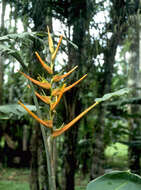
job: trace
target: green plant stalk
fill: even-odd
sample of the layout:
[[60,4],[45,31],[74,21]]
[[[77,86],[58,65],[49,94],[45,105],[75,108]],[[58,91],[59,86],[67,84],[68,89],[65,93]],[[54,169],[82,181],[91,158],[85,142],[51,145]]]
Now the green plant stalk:
[[[49,178],[50,184],[50,190],[56,190],[56,174],[55,167],[56,163],[55,165],[56,159],[56,145],[54,137],[53,139],[51,135],[53,131],[54,127],[52,127],[51,131],[50,129],[50,134],[48,134],[46,144],[48,151],[48,153],[47,158],[49,163],[48,168],[50,174]],[[54,113],[50,110],[49,113],[49,119],[52,120],[53,120]],[[52,64],[52,68],[54,63],[55,62],[52,62],[51,66]],[[51,85],[52,87],[52,82]]]
[[[55,166],[55,161],[56,157],[55,150],[56,148],[55,139],[52,138],[50,134],[51,134],[51,129],[49,132],[48,130],[48,135],[46,135],[45,128],[41,123],[40,125],[43,138],[43,140],[45,148],[46,157],[47,167],[48,176],[49,186],[49,190],[56,190],[56,183]],[[34,102],[37,109],[37,114],[41,119],[41,113],[37,99],[37,98],[34,92],[35,92],[33,84],[30,81],[31,90],[32,88],[33,98]],[[53,114],[49,113],[50,117],[52,117],[52,115]]]
[[[51,168],[50,159],[50,155],[49,148],[47,142],[47,137],[44,126],[41,124],[40,125],[41,131],[43,139],[45,150],[46,157],[47,169],[49,185],[49,189],[52,190],[51,187],[52,186],[51,183],[52,185],[51,178]],[[34,87],[32,83],[32,82],[29,81],[31,88],[32,93],[34,102],[37,110],[37,115],[41,118],[42,118],[41,116],[41,112],[39,108],[39,104],[38,103],[37,98],[34,92],[35,92]]]
[[50,163],[49,168],[51,174],[50,177],[49,181],[50,179],[50,186],[51,184],[50,189],[51,190],[56,190],[56,172],[55,170],[56,166],[55,168],[56,156],[56,150],[55,152],[56,146],[55,139],[53,139],[50,135],[47,139],[47,144],[49,155],[49,159]]
[[[51,137],[51,134],[52,130],[49,130],[47,135],[46,136],[45,128],[41,123],[40,125],[41,131],[43,138],[44,145],[45,149],[46,158],[47,168],[48,178],[49,186],[49,190],[56,190],[56,175],[55,168],[56,152],[56,146],[55,139]],[[42,118],[42,115],[40,110],[38,101],[36,96],[34,92],[35,92],[34,86],[33,85],[31,81],[29,81],[29,85],[30,84],[33,97],[34,103],[36,107],[37,111],[37,115],[41,118]],[[53,117],[53,114],[50,110],[49,115],[50,119],[54,118]],[[52,67],[54,63],[55,62],[52,62]]]

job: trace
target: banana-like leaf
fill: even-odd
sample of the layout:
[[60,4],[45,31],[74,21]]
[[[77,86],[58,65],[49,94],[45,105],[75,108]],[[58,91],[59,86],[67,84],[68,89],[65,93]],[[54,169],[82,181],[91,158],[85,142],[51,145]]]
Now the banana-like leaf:
[[113,97],[120,96],[122,96],[130,92],[130,89],[128,88],[123,88],[125,89],[121,89],[112,93],[105,94],[102,98],[96,98],[95,101],[97,102],[101,102],[106,101]]
[[13,49],[9,46],[11,45],[5,44],[0,44],[0,51],[1,53],[5,53],[12,56],[18,61],[19,61],[19,62],[22,66],[25,70],[26,68],[26,67],[22,57],[20,51],[16,50],[17,49]]
[[38,38],[36,32],[24,32],[22,33],[14,34],[10,34],[0,37],[0,53],[5,54],[11,55],[12,56],[21,64],[24,69],[25,70],[26,70],[26,66],[25,65],[24,60],[21,53],[17,47],[16,49],[14,45],[17,43],[18,44],[19,42],[23,44],[25,44],[23,45],[29,47],[30,44],[34,42],[35,38],[37,40],[43,45],[44,43],[42,39]]
[[8,120],[10,118],[6,116],[1,116],[0,114],[0,120]]
[[116,171],[109,173],[102,176],[90,182],[87,186],[86,190],[140,190],[141,188],[141,177],[137,175],[131,173],[127,171],[128,172],[120,171]]
[[40,41],[41,42],[43,41],[37,37],[36,32],[22,32],[24,33],[11,34],[5,35],[1,37],[0,36],[0,41],[3,42],[10,42],[8,41],[13,42],[11,41],[16,42],[21,41],[32,42],[34,38],[35,39],[36,39]]
[[[9,105],[4,105],[0,106],[0,113],[1,113],[9,117],[10,119],[11,115],[11,114],[16,116],[20,116],[20,117],[26,114],[27,114],[27,113],[24,108],[23,108],[18,104],[7,104]],[[33,105],[26,105],[26,107],[32,111],[36,111],[36,107]],[[3,117],[2,115],[2,119],[6,118],[5,117],[5,116]],[[1,116],[0,118],[1,120]]]

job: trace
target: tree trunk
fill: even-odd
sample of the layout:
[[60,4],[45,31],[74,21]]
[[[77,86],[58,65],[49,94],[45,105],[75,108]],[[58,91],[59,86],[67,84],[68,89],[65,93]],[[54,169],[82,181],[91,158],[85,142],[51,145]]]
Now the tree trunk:
[[[65,169],[65,190],[74,190],[75,184],[75,174],[77,166],[76,151],[77,144],[78,130],[78,124],[77,124],[71,129],[65,133],[64,146],[66,151],[65,156],[65,165],[64,163]],[[82,50],[85,33],[84,20],[80,18],[78,18],[78,20],[74,23],[73,34],[73,43],[77,45],[78,46],[78,50],[76,50],[72,47],[69,46],[68,51],[69,49],[68,62],[68,69],[69,71],[71,67],[72,68],[77,65],[81,65],[79,71],[76,71],[77,73],[73,78],[70,83],[72,83],[80,78],[79,76],[82,76],[82,72],[81,68],[83,59],[83,55]],[[74,118],[81,112],[81,108],[80,101],[78,98],[78,94],[81,90],[80,87],[75,87],[68,92],[67,92],[64,99],[65,99],[65,123],[69,122]],[[79,86],[81,85],[80,83]]]
[[[66,132],[64,138],[64,149],[66,150],[64,163],[65,175],[65,190],[74,190],[75,182],[76,161],[76,150],[77,142],[78,130],[77,123],[73,128]],[[65,100],[65,122],[68,123],[76,116],[76,109],[78,105],[78,101],[76,98],[77,89],[75,88],[73,88],[70,92],[66,93],[64,100]],[[69,62],[72,64],[76,63],[78,60],[77,55],[74,53],[70,52]]]
[[[73,47],[69,43],[68,48],[68,62],[67,69],[69,70],[75,66],[77,65],[79,66],[79,70],[74,73],[77,73],[73,75],[73,78],[70,83],[72,83],[77,80],[85,74],[83,69],[81,68],[85,68],[84,64],[86,64],[86,60],[88,59],[86,46],[84,45],[86,38],[86,31],[88,31],[90,22],[91,12],[88,12],[88,7],[91,3],[86,0],[80,5],[80,7],[79,8],[73,7],[77,13],[77,20],[76,17],[72,19],[71,27],[73,28],[73,33],[71,37],[70,35],[70,40],[72,36],[72,39],[73,43],[77,45],[78,49],[78,50]],[[76,154],[78,133],[79,129],[78,126],[78,122],[75,126],[64,134],[65,135],[64,140],[65,160],[64,164],[65,168],[65,187],[62,189],[69,190],[74,190],[75,188],[75,175],[77,167],[77,159]],[[81,99],[79,99],[79,93],[81,93],[82,85],[83,87],[83,81],[77,88],[77,86],[72,89],[68,92],[66,94],[64,99],[65,109],[65,123],[69,122],[74,118],[82,111],[81,106]],[[68,27],[69,25],[69,20],[68,22]],[[87,46],[88,48],[88,43]]]
[[94,141],[92,146],[93,150],[93,155],[90,174],[90,179],[95,179],[95,178],[104,174],[104,162],[105,164],[104,150],[105,146],[104,141],[104,116],[105,116],[104,114],[102,105],[99,105],[99,109],[98,107],[96,112],[97,116],[97,122],[95,126],[94,127],[94,138],[93,136]]
[[[113,2],[113,6],[111,9],[111,18],[113,26],[117,25],[117,29],[113,31],[112,35],[110,39],[107,39],[107,46],[103,52],[104,56],[103,74],[100,77],[97,81],[99,86],[98,91],[98,96],[101,97],[105,94],[110,92],[111,90],[111,84],[114,70],[115,56],[117,48],[117,47],[122,41],[122,35],[125,34],[126,30],[125,23],[125,15],[124,10],[121,17],[121,15],[119,15],[119,10],[118,12],[119,7],[123,10],[125,9],[125,3],[121,0],[117,0]],[[104,161],[105,163],[104,154],[105,144],[104,137],[105,121],[106,107],[103,108],[100,104],[97,109],[98,109],[98,113],[97,122],[96,126],[94,126],[94,136],[95,134],[94,142],[93,159],[92,164],[90,177],[93,179],[104,173]]]
[[48,184],[47,180],[48,178],[47,171],[46,160],[44,148],[42,137],[41,131],[39,127],[38,134],[38,151],[37,149],[38,153],[37,151],[38,159],[38,173],[39,189],[42,190],[48,190]]
[[[104,153],[105,145],[104,138],[105,120],[106,107],[104,107],[101,105],[100,104],[97,108],[97,122],[95,126],[94,127],[94,131],[93,157],[91,171],[90,178],[93,179],[100,176],[100,175],[104,174],[104,168],[105,158]],[[99,87],[98,90],[98,96],[101,97],[105,94],[110,92],[111,88],[112,75],[113,71],[113,67],[115,60],[115,56],[118,43],[118,35],[116,32],[111,39],[109,41],[109,46],[104,53],[104,70],[103,77],[98,80]],[[111,50],[112,48],[112,52]]]
[[[2,104],[2,98],[3,94],[2,93],[3,79],[3,71],[4,73],[3,63],[4,61],[2,56],[1,55],[0,53],[0,104]],[[4,20],[6,5],[6,1],[4,0],[2,0],[2,5],[1,20],[1,27],[0,25],[1,31],[0,36],[4,35],[4,26],[5,28],[4,23],[5,23]]]
[[34,122],[35,126],[32,127],[34,127],[31,139],[30,152],[31,150],[31,165],[30,169],[31,167],[30,182],[30,190],[39,190],[38,172],[38,156],[37,156],[39,141],[39,131],[40,129],[38,125]]
[[0,105],[2,104],[2,100],[3,92],[2,94],[3,89],[2,91],[3,81],[3,59],[1,55],[0,56]]
[[[133,90],[132,92],[132,96],[134,97],[138,97],[140,96],[141,82],[141,78],[140,74],[141,68],[141,36],[140,19],[140,15],[137,19],[136,24],[133,25],[133,38],[131,48],[131,57],[129,61],[129,76],[128,83],[129,87]],[[129,114],[136,116],[136,117],[129,118],[129,129],[130,133],[129,140],[129,167],[131,171],[137,174],[140,174],[141,172],[140,157],[141,153],[141,149],[139,145],[137,145],[138,139],[140,138],[141,134],[140,118],[137,116],[140,111],[140,105],[136,104],[134,105],[130,105],[129,108]]]

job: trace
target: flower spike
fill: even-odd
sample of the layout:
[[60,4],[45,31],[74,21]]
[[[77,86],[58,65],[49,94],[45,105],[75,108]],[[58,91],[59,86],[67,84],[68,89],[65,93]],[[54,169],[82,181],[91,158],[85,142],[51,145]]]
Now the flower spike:
[[53,132],[52,137],[55,137],[59,136],[71,127],[79,120],[88,112],[98,104],[100,102],[96,102],[88,108],[80,114],[70,122],[68,124],[61,128],[56,130]]
[[43,61],[38,53],[39,52],[35,52],[36,55],[40,62],[44,68],[49,74],[53,74],[53,72],[51,68],[50,66],[49,68],[48,64],[47,66],[44,61]]
[[66,77],[70,75],[78,66],[75,66],[74,68],[65,74],[63,75],[56,75],[53,77],[53,81],[56,82],[57,82]]
[[48,128],[52,128],[53,124],[51,121],[51,120],[44,121],[41,119],[31,111],[22,103],[19,101],[18,102],[30,115],[40,123],[46,127]]
[[20,73],[24,75],[24,76],[35,84],[41,87],[46,89],[50,89],[51,88],[51,84],[46,81],[47,82],[41,82],[30,77],[24,73],[20,71]]

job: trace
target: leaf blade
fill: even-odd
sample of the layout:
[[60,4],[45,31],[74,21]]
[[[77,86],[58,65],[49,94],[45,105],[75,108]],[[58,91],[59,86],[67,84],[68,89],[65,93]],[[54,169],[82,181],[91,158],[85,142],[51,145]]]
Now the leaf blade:
[[96,98],[95,101],[100,103],[101,102],[106,101],[113,97],[120,96],[127,94],[131,91],[130,90],[129,88],[123,88],[125,89],[121,89],[117,91],[110,93],[106,94],[101,98]]

